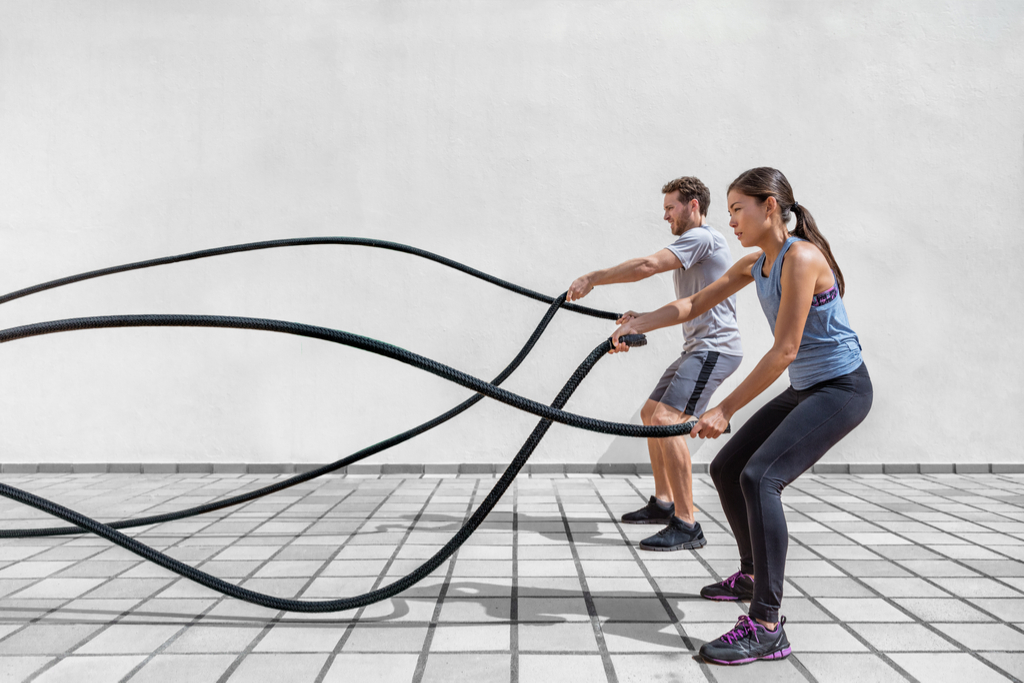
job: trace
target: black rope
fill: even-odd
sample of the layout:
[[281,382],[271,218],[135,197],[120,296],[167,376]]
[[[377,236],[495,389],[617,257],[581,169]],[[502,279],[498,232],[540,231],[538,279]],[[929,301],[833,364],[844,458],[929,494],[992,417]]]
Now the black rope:
[[[175,512],[103,524],[60,505],[11,486],[0,484],[0,494],[68,521],[76,526],[41,529],[0,530],[0,537],[43,536],[89,531],[184,577],[232,597],[279,610],[306,612],[330,612],[356,608],[393,596],[418,582],[451,556],[477,528],[510,485],[554,421],[604,433],[643,437],[660,437],[687,434],[695,424],[647,427],[601,421],[560,410],[592,367],[612,348],[610,339],[598,346],[575,372],[550,407],[498,388],[529,354],[559,308],[613,320],[617,314],[565,303],[565,295],[551,298],[424,250],[396,243],[362,238],[326,237],[267,241],[210,249],[102,269],[54,280],[0,296],[0,303],[91,278],[160,265],[232,253],[289,246],[332,244],[377,247],[408,253],[433,260],[509,290],[551,304],[544,317],[518,355],[490,384],[437,362],[383,342],[337,330],[289,322],[253,318],[183,315],[127,315],[69,319],[27,325],[0,331],[0,343],[56,332],[117,327],[218,327],[274,331],[330,341],[376,353],[419,368],[479,392],[466,401],[438,417],[338,461],[248,493]],[[481,400],[484,395],[543,418],[473,516],[442,549],[408,576],[379,589],[355,597],[321,601],[286,600],[241,588],[180,562],[116,530],[180,519],[246,502],[327,474],[409,439],[451,419]],[[640,334],[622,338],[629,346],[647,343]]]
[[[531,455],[551,425],[552,420],[542,419],[485,499],[466,523],[442,548],[410,574],[388,585],[354,597],[315,601],[288,599],[268,595],[237,586],[181,562],[110,527],[70,509],[9,485],[0,484],[0,495],[33,507],[83,528],[181,576],[228,596],[276,610],[299,612],[331,612],[353,609],[392,597],[412,586],[437,568],[457,550],[479,526],[497,503]],[[604,340],[577,369],[551,405],[551,409],[560,415],[562,407],[594,365],[612,349],[610,340]],[[643,344],[644,340],[632,336],[623,338],[627,344]],[[688,422],[683,433],[687,433],[693,424]]]
[[[93,278],[156,266],[235,253],[295,246],[332,245],[359,246],[377,248],[406,253],[431,260],[527,297],[550,304],[554,302],[554,298],[501,279],[440,255],[401,243],[365,238],[332,236],[283,239],[232,245],[130,263],[81,273],[42,283],[0,296],[0,304],[36,293]],[[561,306],[574,312],[615,321],[620,316],[615,313],[563,302]]]
[[131,327],[207,327],[245,329],[278,332],[329,341],[380,355],[426,371],[511,406],[545,419],[594,432],[641,438],[664,438],[688,433],[680,424],[650,426],[604,421],[563,411],[513,393],[446,365],[385,342],[343,331],[291,322],[256,318],[202,315],[148,314],[87,317],[43,322],[0,330],[0,343],[53,333],[93,329]]
[[[42,283],[0,296],[0,304],[47,290],[98,277],[151,267],[235,253],[293,246],[337,245],[373,247],[406,253],[431,260],[517,293],[550,304],[548,311],[540,324],[515,359],[491,384],[498,385],[514,372],[534,347],[556,311],[561,307],[583,314],[615,320],[618,314],[566,303],[564,294],[557,298],[552,298],[483,272],[443,256],[401,243],[364,238],[344,237],[309,237],[255,242],[196,251],[183,254],[129,263],[81,273]],[[478,394],[452,409],[418,426],[327,465],[245,494],[165,514],[121,520],[110,523],[113,528],[127,528],[178,520],[226,508],[256,499],[335,471],[399,444],[446,422],[471,407],[484,396]],[[34,537],[83,533],[78,526],[0,530],[0,538]]]
[[[446,412],[410,429],[328,464],[261,488],[231,497],[217,500],[189,508],[156,515],[125,519],[108,523],[111,528],[122,529],[179,520],[223,509],[251,501],[283,490],[341,469],[406,441],[441,425],[465,411],[485,397],[478,393]],[[526,343],[513,360],[491,383],[498,386],[518,368],[535,346],[564,301],[565,293],[552,303]],[[0,529],[0,538],[17,538],[79,534],[84,533],[83,529],[77,526],[40,528]]]

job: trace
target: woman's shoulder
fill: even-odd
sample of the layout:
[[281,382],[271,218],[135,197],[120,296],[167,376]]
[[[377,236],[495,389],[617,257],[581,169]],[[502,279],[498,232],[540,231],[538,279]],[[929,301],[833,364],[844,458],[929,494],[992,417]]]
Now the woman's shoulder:
[[810,266],[823,265],[828,266],[827,260],[819,248],[809,241],[801,239],[797,239],[790,247],[786,254],[783,266]]

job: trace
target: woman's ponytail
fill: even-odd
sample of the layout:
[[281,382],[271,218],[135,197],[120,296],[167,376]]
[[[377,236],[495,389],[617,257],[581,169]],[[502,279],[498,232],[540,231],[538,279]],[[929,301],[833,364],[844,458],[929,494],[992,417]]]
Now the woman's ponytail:
[[790,210],[796,218],[795,226],[790,234],[808,241],[815,245],[824,255],[834,275],[838,288],[841,297],[845,295],[845,283],[844,278],[832,252],[828,241],[820,232],[812,215],[806,208],[795,202]]

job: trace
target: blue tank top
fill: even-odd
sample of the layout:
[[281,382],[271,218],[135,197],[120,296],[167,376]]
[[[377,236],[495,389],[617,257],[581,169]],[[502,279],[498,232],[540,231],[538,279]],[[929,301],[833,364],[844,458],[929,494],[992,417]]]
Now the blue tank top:
[[[861,346],[855,332],[851,329],[842,299],[839,295],[837,285],[830,290],[815,296],[808,314],[796,359],[789,366],[790,381],[794,389],[802,390],[820,382],[836,378],[854,371],[862,364]],[[794,242],[803,240],[791,236],[783,246],[767,277],[761,274],[766,257],[763,253],[753,266],[752,272],[761,306],[774,333],[781,300],[781,276],[784,256]]]

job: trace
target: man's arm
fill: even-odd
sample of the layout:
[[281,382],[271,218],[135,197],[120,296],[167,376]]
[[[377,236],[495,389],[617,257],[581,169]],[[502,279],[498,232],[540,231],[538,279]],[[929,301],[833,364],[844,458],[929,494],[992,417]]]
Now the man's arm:
[[680,268],[681,264],[678,257],[670,250],[666,248],[646,257],[634,258],[610,268],[594,271],[576,279],[569,288],[566,301],[572,301],[580,299],[587,295],[595,286],[619,283],[634,282],[645,279],[659,273]]

